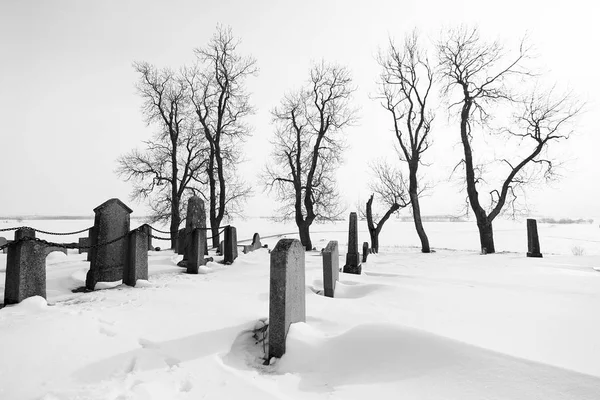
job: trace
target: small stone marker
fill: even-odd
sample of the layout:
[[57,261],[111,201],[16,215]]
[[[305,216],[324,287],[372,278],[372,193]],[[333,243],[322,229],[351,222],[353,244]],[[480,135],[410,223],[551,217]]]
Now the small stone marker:
[[224,241],[220,241],[219,245],[218,250],[219,255],[223,255],[224,253]]
[[147,249],[150,250],[154,250],[154,248],[152,244],[152,228],[151,226],[147,224],[143,224],[140,228],[145,234],[147,238]]
[[537,228],[537,221],[534,219],[527,219],[527,228],[528,244],[528,248],[527,257],[532,257],[541,258],[543,257],[540,251],[539,238]]
[[253,239],[251,244],[243,247],[243,253],[246,254],[250,252],[254,251],[262,247],[262,245],[260,241],[260,236],[257,232],[253,235]]
[[132,210],[117,198],[113,198],[94,209],[95,214],[94,233],[94,243],[102,244],[125,235],[123,238],[113,243],[95,248],[92,252],[91,265],[86,277],[86,288],[93,291],[97,282],[112,282],[121,280],[123,277],[124,266],[127,261],[128,253],[128,244],[127,235],[130,229],[130,215]]
[[187,273],[194,274],[199,274],[199,266],[206,265],[206,261],[204,257],[205,253],[206,241],[206,235],[207,231],[200,228],[196,228],[192,233],[192,240],[190,244],[190,252],[188,260],[186,262]]
[[185,253],[185,228],[183,228],[178,231],[177,242],[177,254],[182,255]]
[[224,263],[229,264],[233,263],[238,256],[237,243],[237,235],[236,228],[232,226],[226,226],[224,232]]
[[269,316],[269,339],[268,359],[282,357],[286,350],[286,338],[290,325],[297,322],[302,322],[306,321],[305,302],[305,255],[304,248],[298,239],[281,239],[270,254],[270,293]]
[[367,262],[367,258],[370,253],[369,248],[369,243],[367,242],[363,242],[362,255],[362,261],[363,263]]
[[351,211],[349,221],[348,251],[346,257],[346,262],[343,268],[343,273],[361,274],[361,270],[360,255],[358,251],[358,231],[357,216],[356,212],[352,212]]
[[[29,297],[36,296],[41,296],[46,298],[46,280],[45,261],[47,254],[47,246],[41,243],[33,241],[16,242],[16,241],[9,244],[7,257],[4,296],[4,305],[15,304]],[[18,230],[15,234],[15,237],[23,237],[29,232],[22,232],[17,235]]]
[[326,247],[322,250],[323,269],[324,296],[334,298],[334,294],[336,283],[339,279],[339,256],[338,241],[330,241]]
[[128,256],[123,271],[123,283],[130,286],[135,286],[138,279],[144,280],[148,280],[148,248],[147,231],[144,227],[140,229],[131,231],[126,239],[128,242]]

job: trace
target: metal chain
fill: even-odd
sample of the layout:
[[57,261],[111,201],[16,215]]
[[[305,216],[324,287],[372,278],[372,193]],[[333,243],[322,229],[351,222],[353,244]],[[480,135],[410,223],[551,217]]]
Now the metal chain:
[[82,230],[74,232],[71,232],[61,233],[44,231],[39,229],[34,228],[25,226],[20,227],[6,228],[0,229],[0,232],[7,231],[17,230],[22,229],[28,229],[44,234],[52,235],[65,236],[77,234],[82,233],[87,231],[92,228],[86,228]]
[[164,231],[157,229],[154,227],[148,224],[147,226],[148,226],[154,231],[165,234],[169,234],[172,232],[168,231]]

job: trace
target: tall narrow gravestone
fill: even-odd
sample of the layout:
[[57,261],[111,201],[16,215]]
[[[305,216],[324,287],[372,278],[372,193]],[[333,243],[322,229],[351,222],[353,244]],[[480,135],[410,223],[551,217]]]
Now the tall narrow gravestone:
[[237,232],[235,227],[231,226],[226,226],[224,232],[224,249],[223,247],[224,255],[224,263],[229,264],[233,263],[238,256],[237,241]]
[[349,221],[348,251],[346,257],[346,262],[343,269],[343,273],[360,274],[362,267],[360,261],[360,254],[358,251],[358,231],[357,216],[356,212],[352,212],[351,211]]
[[[101,245],[93,249],[92,253],[90,269],[87,274],[86,279],[86,288],[93,291],[97,282],[112,282],[121,280],[123,277],[123,271],[128,255],[128,244],[127,235],[130,229],[130,215],[132,210],[118,199],[113,198],[94,209],[95,215],[95,219],[92,243]],[[123,236],[123,238],[107,245],[103,244]]]
[[199,267],[202,265],[206,265],[206,261],[204,257],[205,253],[206,241],[206,230],[198,228],[193,231],[191,235],[192,239],[190,245],[190,252],[188,256],[189,257],[186,263],[187,273],[194,274],[199,274]]
[[134,230],[128,234],[128,255],[123,272],[123,283],[130,286],[135,286],[138,279],[144,280],[148,280],[148,249],[147,230],[143,227],[140,229]]
[[[198,249],[192,247],[198,244],[194,241],[193,234],[194,230],[201,229],[204,231],[202,247],[204,247],[206,234],[205,227],[206,229],[206,216],[204,202],[199,196],[193,196],[188,200],[185,233],[184,257],[178,265],[182,267],[187,267],[187,261],[194,257]],[[204,256],[204,249],[202,249],[202,256]],[[202,265],[204,259],[202,258]],[[197,266],[195,268],[197,272]]]
[[339,279],[339,258],[338,241],[330,241],[325,249],[324,248],[322,253],[323,263],[323,271],[324,293],[325,297],[334,297],[334,294],[336,283]]
[[147,245],[147,249],[150,250],[154,250],[154,248],[152,244],[152,228],[151,226],[147,224],[143,224],[140,228],[145,234],[146,235]]
[[369,253],[369,246],[368,242],[363,242],[362,253],[362,261],[363,263],[367,262],[367,258]]
[[537,229],[537,221],[534,219],[527,219],[528,248],[527,257],[532,257],[541,258],[543,257],[540,251],[539,237]]
[[304,248],[298,239],[281,239],[270,254],[270,293],[269,316],[269,328],[268,339],[269,343],[268,358],[276,357],[280,358],[286,352],[286,337],[291,323],[306,321],[305,302],[305,255]]

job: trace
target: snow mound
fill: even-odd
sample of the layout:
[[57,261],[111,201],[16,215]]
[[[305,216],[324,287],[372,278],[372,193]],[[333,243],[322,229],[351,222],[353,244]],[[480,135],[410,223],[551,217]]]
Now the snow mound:
[[299,374],[300,378],[299,389],[318,392],[342,390],[349,385],[393,385],[394,389],[420,399],[474,399],[489,398],[489,393],[494,393],[494,398],[529,399],[535,394],[540,399],[562,399],[566,398],[595,399],[600,387],[600,379],[590,376],[497,353],[423,331],[392,324],[361,324],[337,336],[328,337],[305,323],[296,323],[291,326],[287,339],[287,352],[274,366],[279,373]]
[[120,281],[110,282],[97,282],[94,288],[94,290],[109,289],[116,287],[122,284],[122,280],[118,280]]
[[17,304],[10,306],[12,310],[26,313],[29,312],[38,312],[45,309],[48,305],[46,299],[40,296],[34,296],[27,298]]
[[364,297],[369,295],[372,293],[391,289],[391,287],[383,284],[361,284],[353,283],[349,284],[345,282],[338,281],[336,285],[334,298],[345,298],[356,299]]

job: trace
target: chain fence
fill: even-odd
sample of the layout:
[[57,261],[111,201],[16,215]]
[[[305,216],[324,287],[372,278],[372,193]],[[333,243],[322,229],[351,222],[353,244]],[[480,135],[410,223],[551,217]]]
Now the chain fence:
[[22,226],[20,227],[16,227],[6,228],[0,229],[0,232],[17,230],[21,229],[25,229],[32,230],[39,233],[51,235],[62,236],[74,235],[88,231],[92,228],[90,227],[78,231],[72,232],[54,232],[46,231],[39,229],[26,226]]

